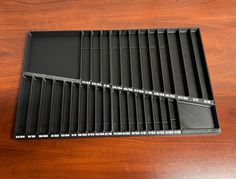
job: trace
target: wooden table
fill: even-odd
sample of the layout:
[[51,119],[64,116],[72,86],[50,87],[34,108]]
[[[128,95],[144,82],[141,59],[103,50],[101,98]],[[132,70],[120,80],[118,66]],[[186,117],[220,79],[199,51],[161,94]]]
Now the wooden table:
[[[137,1],[119,0],[115,1],[103,0],[78,1],[78,2],[61,0],[57,1],[50,0],[42,1],[24,1],[18,0],[8,1],[0,0],[0,174],[1,178],[58,178],[62,177],[89,178],[181,178],[236,178],[236,72],[236,2],[227,0],[221,1],[155,1],[143,0]],[[19,141],[12,139],[12,135],[19,89],[21,72],[27,32],[33,30],[71,30],[94,29],[122,29],[145,28],[180,27],[191,27],[196,26],[201,28],[203,40],[216,101],[218,113],[223,134],[215,136],[146,137],[125,137],[68,139]]]

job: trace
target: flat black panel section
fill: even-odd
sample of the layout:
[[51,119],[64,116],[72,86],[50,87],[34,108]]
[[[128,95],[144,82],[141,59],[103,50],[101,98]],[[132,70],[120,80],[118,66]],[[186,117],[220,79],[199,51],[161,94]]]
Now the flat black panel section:
[[44,74],[74,78],[79,78],[79,67],[80,63],[79,59],[80,55],[80,37],[79,32],[66,33],[60,32],[47,32],[43,33],[39,32],[34,32],[36,33],[32,33],[32,37],[28,65],[26,68],[27,71]]
[[14,137],[18,139],[27,138],[42,138],[108,136],[151,135],[169,135],[211,133],[219,133],[220,130],[203,47],[199,28],[183,28],[181,29],[156,29],[89,31],[33,32],[29,34],[28,44],[23,71],[15,126]]
[[214,106],[209,106],[199,105],[183,102],[178,102],[178,106],[180,117],[182,129],[206,129],[213,128],[217,127],[214,125],[217,125],[213,118],[214,116],[215,110]]

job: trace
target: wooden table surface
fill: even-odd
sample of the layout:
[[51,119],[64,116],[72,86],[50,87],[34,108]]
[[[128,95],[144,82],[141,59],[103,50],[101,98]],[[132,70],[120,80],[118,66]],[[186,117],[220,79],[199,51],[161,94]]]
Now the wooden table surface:
[[[124,0],[113,1],[109,0],[71,1],[60,0],[30,1],[15,0],[11,1],[0,0],[0,174],[1,178],[114,178],[187,178],[236,178],[236,71],[236,2],[227,0],[219,1],[172,1],[142,0],[138,1]],[[19,89],[27,32],[33,30],[56,30],[111,29],[154,28],[177,27],[196,27],[201,27],[202,36],[217,106],[218,114],[222,130],[222,134],[214,136],[128,137],[92,138],[18,141],[13,139],[12,135]]]

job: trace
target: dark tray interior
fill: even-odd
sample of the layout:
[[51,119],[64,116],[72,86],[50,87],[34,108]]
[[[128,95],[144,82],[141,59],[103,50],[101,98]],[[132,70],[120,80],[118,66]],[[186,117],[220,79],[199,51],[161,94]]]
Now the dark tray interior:
[[199,29],[195,28],[188,29],[165,29],[131,30],[95,31],[39,32],[29,32],[28,43],[23,72],[14,136],[16,138],[76,137],[91,136],[134,135],[156,135],[214,133],[220,132],[213,95]]

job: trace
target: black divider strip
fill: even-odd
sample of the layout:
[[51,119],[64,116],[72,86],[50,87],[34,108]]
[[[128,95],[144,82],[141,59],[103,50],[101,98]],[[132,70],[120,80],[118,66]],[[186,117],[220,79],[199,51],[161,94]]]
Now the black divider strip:
[[52,86],[51,100],[50,109],[50,118],[49,125],[49,129],[48,133],[50,134],[53,129],[53,114],[54,110],[53,106],[54,100],[55,86],[56,81],[54,80],[53,79]]
[[119,115],[118,115],[120,122],[120,126],[119,127],[120,131],[123,131],[123,119],[124,115],[123,117],[124,113],[124,112],[122,108],[122,100],[121,91],[118,91],[119,99],[119,113],[118,111]]
[[70,99],[70,105],[69,110],[70,108],[69,119],[69,131],[70,133],[75,131],[74,129],[73,131],[73,127],[76,125],[73,123],[73,116],[74,118],[73,113],[73,106],[74,108],[73,103],[73,95],[75,84],[71,83]]
[[158,123],[155,121],[157,121],[158,113],[156,111],[157,109],[155,107],[154,96],[151,96],[151,106],[153,119],[152,119],[154,130],[157,130],[158,128]]
[[65,86],[67,85],[66,82],[63,82],[62,94],[61,107],[61,111],[60,126],[60,133],[64,133],[64,120],[63,122],[64,116],[64,110],[65,96]]
[[164,130],[168,129],[167,114],[166,116],[165,105],[166,107],[165,102],[165,100],[161,97],[160,96],[158,101],[159,103],[158,105],[160,113],[160,117],[162,126],[162,130]]
[[89,101],[90,103],[89,98],[90,100],[91,87],[89,86],[87,86],[87,94],[86,103],[87,107],[86,108],[86,120],[85,118],[86,124],[86,131],[84,132],[89,132],[89,123],[90,111],[89,110],[90,106]]
[[80,86],[78,87],[79,89],[78,102],[78,106],[77,113],[78,111],[77,118],[77,122],[78,120],[77,125],[78,125],[77,128],[77,132],[80,132],[80,124],[81,118],[80,117],[81,113],[81,109],[82,105],[81,102],[82,92],[81,91],[82,85],[78,85]]

